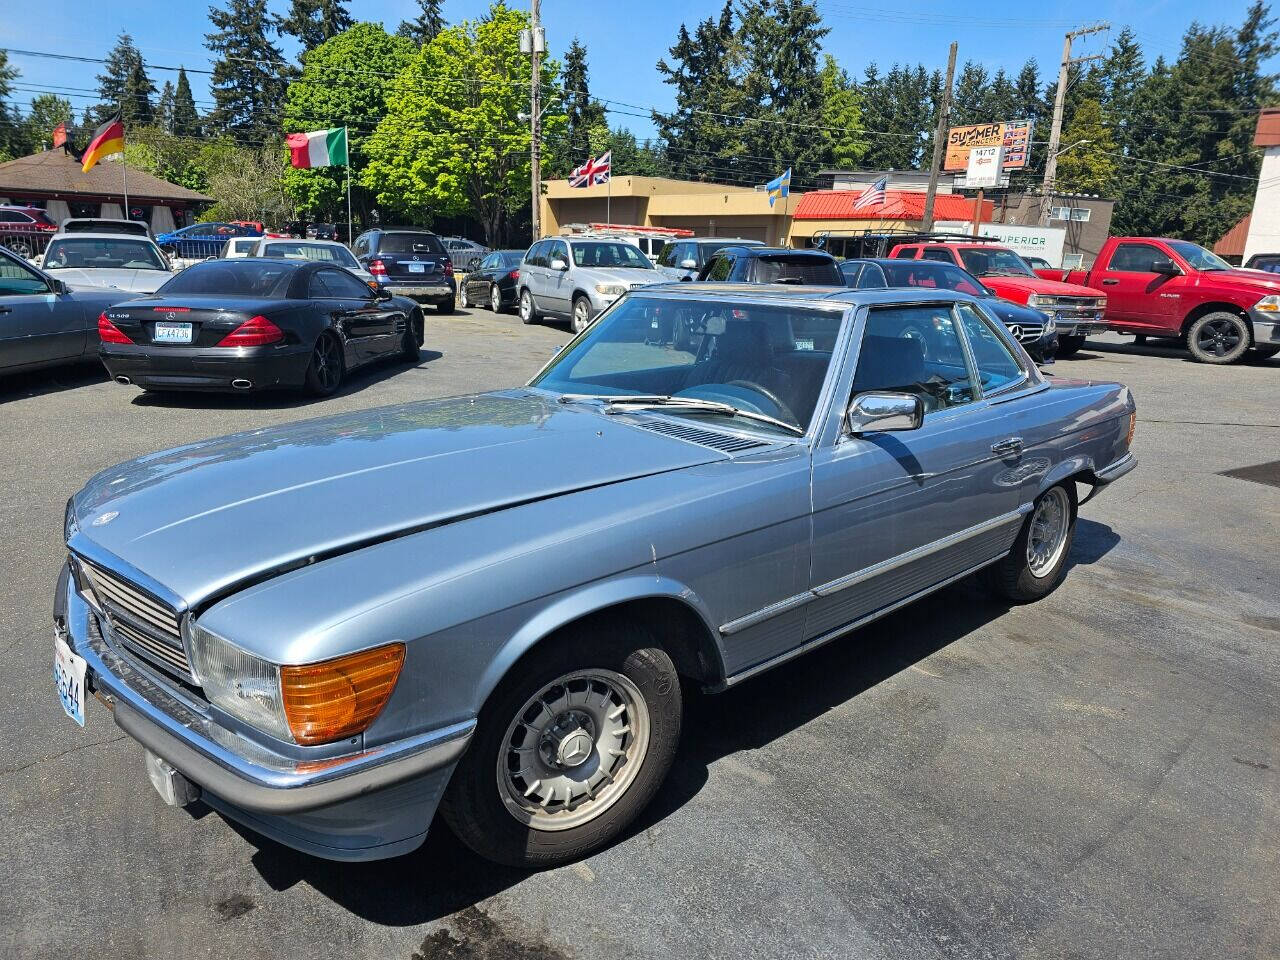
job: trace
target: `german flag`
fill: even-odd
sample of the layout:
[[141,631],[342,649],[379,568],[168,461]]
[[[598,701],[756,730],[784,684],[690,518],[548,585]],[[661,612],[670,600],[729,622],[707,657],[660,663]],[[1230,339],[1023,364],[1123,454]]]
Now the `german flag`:
[[96,130],[82,155],[82,170],[86,173],[103,158],[109,155],[124,152],[124,130],[120,112],[105,122]]

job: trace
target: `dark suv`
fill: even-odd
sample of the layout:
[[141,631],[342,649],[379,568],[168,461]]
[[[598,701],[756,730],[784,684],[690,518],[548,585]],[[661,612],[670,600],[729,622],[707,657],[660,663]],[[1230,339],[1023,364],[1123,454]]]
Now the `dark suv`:
[[732,246],[717,251],[698,272],[697,281],[839,286],[846,285],[837,260],[823,251],[762,247]]
[[370,230],[359,235],[352,246],[352,251],[362,265],[377,281],[380,288],[395,295],[407,297],[421,303],[435,305],[440,313],[451,313],[454,308],[456,288],[453,264],[439,236],[431,232],[417,228],[386,227]]

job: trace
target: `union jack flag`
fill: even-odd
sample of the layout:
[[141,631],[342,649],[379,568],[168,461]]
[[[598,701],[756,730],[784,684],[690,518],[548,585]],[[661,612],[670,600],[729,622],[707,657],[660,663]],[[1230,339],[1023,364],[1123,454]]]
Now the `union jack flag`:
[[887,198],[887,177],[881,177],[865,189],[856,199],[853,205],[854,210],[862,209],[871,206],[883,206]]
[[568,177],[568,185],[575,188],[608,183],[611,177],[611,150],[603,154],[598,158],[590,159],[585,163],[574,169]]

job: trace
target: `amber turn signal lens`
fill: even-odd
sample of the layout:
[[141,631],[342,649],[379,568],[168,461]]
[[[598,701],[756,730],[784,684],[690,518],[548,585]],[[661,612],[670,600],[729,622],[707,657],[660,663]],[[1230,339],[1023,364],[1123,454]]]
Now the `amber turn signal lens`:
[[1136,412],[1130,414],[1128,430],[1125,444],[1127,449],[1131,448],[1132,442],[1136,427]]
[[284,713],[296,742],[305,745],[324,743],[363,732],[379,714],[394,688],[404,660],[404,644],[395,643],[315,664],[280,667],[280,676]]

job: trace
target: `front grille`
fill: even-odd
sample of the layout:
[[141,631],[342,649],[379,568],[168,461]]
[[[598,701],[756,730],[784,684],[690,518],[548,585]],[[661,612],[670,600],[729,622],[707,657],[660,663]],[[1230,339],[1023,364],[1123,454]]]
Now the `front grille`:
[[168,605],[118,576],[80,559],[79,566],[107,618],[112,632],[123,646],[152,663],[188,680],[193,676],[182,641],[179,617]]
[[1039,339],[1043,333],[1043,324],[1021,323],[1011,323],[1007,325],[1012,333],[1019,342],[1024,343],[1033,342]]
[[727,452],[738,452],[768,445],[761,441],[749,438],[723,434],[688,425],[672,423],[663,420],[644,418],[636,424],[642,428]]
[[1106,303],[1106,298],[1076,297],[1072,296],[1052,297],[1037,295],[1034,305],[1037,309],[1041,309],[1077,313],[1096,313],[1105,309]]

